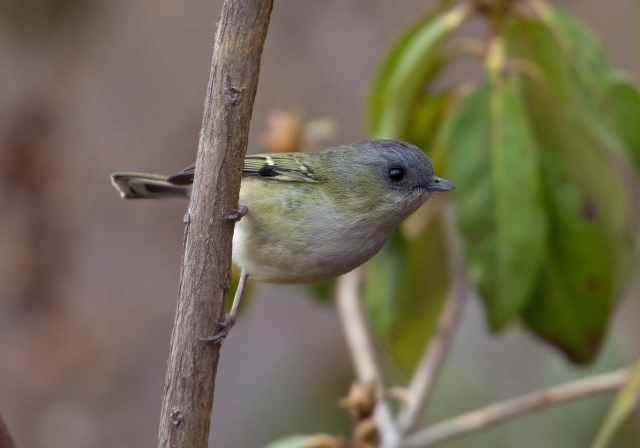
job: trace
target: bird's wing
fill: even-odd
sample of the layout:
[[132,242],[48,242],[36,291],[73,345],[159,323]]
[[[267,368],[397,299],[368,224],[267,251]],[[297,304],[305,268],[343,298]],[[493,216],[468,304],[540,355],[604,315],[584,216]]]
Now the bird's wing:
[[195,164],[186,168],[181,172],[175,175],[168,177],[166,181],[172,184],[177,185],[189,185],[193,184],[194,177],[195,173]]
[[304,159],[297,154],[286,153],[280,154],[273,154],[251,155],[246,157],[243,172],[243,176],[261,177],[275,180],[290,181],[319,182],[320,180],[311,167],[306,163]]
[[[243,172],[243,176],[258,177],[275,180],[307,182],[321,182],[309,165],[296,155],[289,153],[273,154],[252,155],[245,157]],[[167,182],[177,185],[187,185],[193,183],[195,171],[195,165],[185,168],[181,173],[168,177]]]

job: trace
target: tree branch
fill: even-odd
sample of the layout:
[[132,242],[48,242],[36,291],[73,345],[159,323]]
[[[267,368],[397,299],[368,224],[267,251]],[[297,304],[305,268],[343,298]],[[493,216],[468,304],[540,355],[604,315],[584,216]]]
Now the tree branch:
[[382,438],[389,438],[395,441],[398,440],[398,434],[389,408],[384,397],[384,383],[375,351],[373,340],[360,299],[360,289],[362,281],[362,268],[357,269],[342,276],[338,280],[336,295],[339,315],[358,380],[363,383],[375,382],[378,399],[375,412],[375,419]]
[[632,368],[625,368],[612,372],[598,375],[537,391],[517,398],[495,403],[436,424],[418,432],[406,439],[404,446],[411,448],[422,448],[435,445],[447,439],[451,438],[511,419],[525,413],[537,410],[559,402],[571,400],[617,389],[629,381],[632,374]]
[[382,380],[373,342],[367,323],[365,313],[360,302],[360,290],[362,279],[362,270],[359,268],[340,277],[337,284],[336,297],[339,315],[358,380],[363,383],[367,383],[373,381],[382,386]]
[[261,55],[274,0],[224,0],[218,25],[209,80],[207,88],[192,197],[185,220],[186,226],[182,268],[175,322],[172,335],[159,430],[159,447],[206,448],[209,436],[210,418],[220,346],[202,343],[198,338],[215,334],[223,318],[226,295],[229,290],[233,225],[230,221],[220,219],[237,208],[242,169],[248,141],[248,132],[258,79]]
[[446,302],[445,307],[439,319],[435,333],[429,342],[414,374],[411,379],[409,387],[409,404],[400,414],[398,418],[398,425],[402,434],[409,434],[425,415],[427,405],[442,366],[446,358],[469,293],[465,261],[462,253],[461,239],[457,232],[451,204],[447,203],[443,211],[444,226],[452,275],[452,284],[449,297]]

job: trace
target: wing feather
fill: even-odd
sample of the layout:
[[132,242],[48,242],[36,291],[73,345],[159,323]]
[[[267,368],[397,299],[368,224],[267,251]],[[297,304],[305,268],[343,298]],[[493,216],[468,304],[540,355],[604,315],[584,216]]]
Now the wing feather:
[[[243,170],[243,176],[258,177],[275,180],[287,181],[310,182],[319,182],[321,181],[308,164],[297,155],[290,153],[284,153],[282,154],[272,154],[250,155],[245,158]],[[186,168],[181,173],[168,177],[167,182],[176,185],[187,185],[193,183],[195,172],[195,164]]]

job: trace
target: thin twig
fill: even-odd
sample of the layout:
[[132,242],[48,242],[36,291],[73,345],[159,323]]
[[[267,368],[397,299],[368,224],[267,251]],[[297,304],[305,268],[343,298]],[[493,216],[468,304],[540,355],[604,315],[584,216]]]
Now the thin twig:
[[423,448],[433,446],[445,440],[490,426],[513,418],[525,413],[531,412],[561,402],[584,397],[595,394],[614,390],[619,388],[628,382],[632,374],[632,368],[628,367],[619,370],[582,379],[555,386],[502,402],[498,402],[433,425],[418,432],[406,439],[403,446],[410,448]]
[[466,267],[462,253],[460,237],[457,232],[453,216],[451,204],[447,203],[442,213],[452,276],[451,289],[435,331],[427,346],[415,372],[411,378],[408,395],[409,399],[408,405],[400,414],[398,418],[398,426],[401,434],[407,434],[411,432],[425,415],[427,405],[442,366],[449,351],[456,329],[461,317],[469,292],[468,283],[466,279]]
[[373,340],[360,299],[360,291],[362,280],[362,272],[360,268],[339,277],[336,292],[336,299],[338,307],[338,312],[356,373],[359,381],[365,384],[373,381],[376,385],[378,400],[375,413],[376,422],[382,438],[397,440],[398,434],[389,407],[384,398],[384,386],[381,372],[375,351]]
[[380,371],[371,334],[366,322],[366,317],[360,299],[360,290],[362,279],[362,272],[360,268],[340,277],[337,284],[336,297],[339,314],[358,380],[363,383],[374,381],[378,384],[382,384]]

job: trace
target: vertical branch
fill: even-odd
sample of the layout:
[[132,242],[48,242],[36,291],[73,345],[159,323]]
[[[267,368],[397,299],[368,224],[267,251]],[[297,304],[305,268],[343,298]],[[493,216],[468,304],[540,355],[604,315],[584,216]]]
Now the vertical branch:
[[229,288],[233,223],[221,219],[237,207],[243,162],[248,141],[249,124],[257,86],[261,55],[274,0],[225,0],[218,24],[203,117],[192,197],[185,221],[185,243],[176,316],[172,335],[159,430],[159,447],[203,448],[207,447],[216,373],[220,346],[204,344],[198,338],[213,335],[218,329],[216,323],[223,320],[225,300]]

